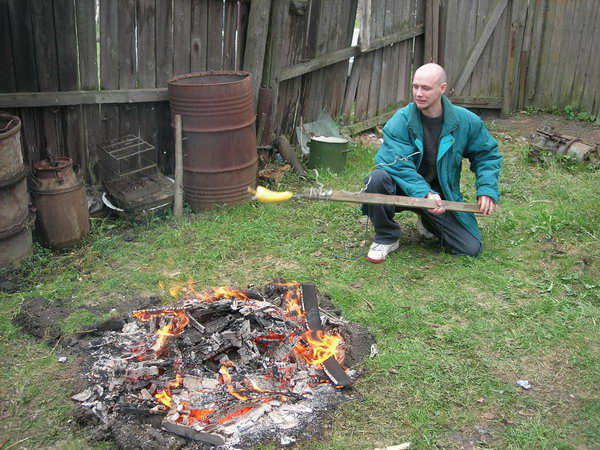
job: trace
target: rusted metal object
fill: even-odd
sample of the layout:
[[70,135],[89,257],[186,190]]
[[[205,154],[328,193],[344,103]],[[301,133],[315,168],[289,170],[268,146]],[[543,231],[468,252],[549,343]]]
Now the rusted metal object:
[[538,158],[545,152],[550,152],[557,155],[567,155],[572,157],[579,162],[586,162],[597,163],[600,156],[598,147],[584,143],[578,138],[561,134],[554,131],[554,127],[549,126],[545,126],[536,130],[531,137],[531,149],[533,158]]
[[90,226],[85,187],[73,169],[72,160],[66,157],[58,157],[52,163],[48,160],[43,160],[35,164],[32,176],[32,188],[31,192],[34,204],[37,210],[37,221],[39,234],[44,244],[54,248],[66,248],[74,244],[89,233]]
[[256,185],[257,177],[257,154],[252,82],[250,73],[233,71],[219,71],[181,75],[168,80],[168,88],[172,122],[174,127],[174,116],[179,113],[182,117],[183,151],[183,178],[184,198],[194,211],[208,209],[218,204],[236,204],[249,200],[251,195],[247,189]]
[[32,250],[31,224],[28,220],[29,204],[29,196],[27,181],[28,168],[24,166],[21,148],[20,132],[22,123],[18,117],[5,113],[0,113],[0,267],[16,266],[21,261],[31,254]]
[[32,230],[35,219],[35,214],[31,211],[27,218],[17,228],[0,230],[0,268],[15,267],[23,260],[31,255],[32,251]]
[[0,111],[0,182],[11,178],[21,173],[24,165],[21,149],[21,123],[20,118]]

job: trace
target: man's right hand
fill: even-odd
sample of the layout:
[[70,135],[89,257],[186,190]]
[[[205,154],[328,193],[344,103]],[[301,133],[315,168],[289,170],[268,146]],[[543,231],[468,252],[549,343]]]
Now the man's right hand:
[[434,214],[441,214],[445,212],[445,208],[442,205],[442,200],[440,196],[439,195],[432,192],[429,192],[426,197],[428,199],[434,199],[436,203],[438,206],[438,208],[432,209],[428,209],[427,211]]

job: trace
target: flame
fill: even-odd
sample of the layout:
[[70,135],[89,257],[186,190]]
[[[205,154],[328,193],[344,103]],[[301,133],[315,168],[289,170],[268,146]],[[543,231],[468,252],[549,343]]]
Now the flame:
[[169,382],[166,388],[156,394],[155,393],[155,398],[166,406],[170,408],[172,407],[172,395],[171,393],[172,389],[179,387],[183,381],[183,378],[180,373],[177,373],[175,380]]
[[296,319],[305,317],[305,313],[302,309],[301,300],[301,291],[299,283],[295,283],[295,289],[290,289],[284,294],[284,298],[286,311],[285,317],[289,319]]
[[189,322],[189,318],[185,310],[178,310],[150,311],[142,310],[133,312],[132,315],[136,318],[142,321],[149,321],[154,318],[169,315],[174,315],[174,316],[169,323],[157,331],[157,340],[151,348],[155,353],[159,357],[163,352],[164,346],[169,337],[180,335]]
[[227,392],[231,395],[238,399],[242,401],[249,400],[250,398],[242,395],[236,391],[234,387],[233,388],[232,378],[228,371],[226,366],[224,365],[220,368],[219,372],[222,378],[222,383],[226,385]]
[[227,415],[218,420],[218,423],[221,424],[229,421],[230,420],[243,415],[255,408],[251,405],[250,407],[246,407],[236,411],[233,413]]
[[[209,415],[215,412],[215,410],[205,409],[201,409],[203,410],[190,410],[189,419],[188,425],[192,425],[194,421],[199,421],[197,422],[205,421]],[[183,422],[183,418],[179,418],[182,420]]]
[[297,343],[294,349],[307,363],[314,365],[319,365],[331,357],[335,357],[340,350],[338,347],[342,339],[339,335],[331,334],[326,334],[321,330],[313,331],[309,330],[302,334],[302,339],[308,344],[305,346],[300,342]]

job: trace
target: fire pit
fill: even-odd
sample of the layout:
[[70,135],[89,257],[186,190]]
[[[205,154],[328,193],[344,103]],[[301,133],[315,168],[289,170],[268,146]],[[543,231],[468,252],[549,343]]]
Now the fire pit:
[[[177,303],[161,308],[134,311],[121,330],[106,332],[90,341],[87,366],[88,388],[73,397],[74,401],[98,417],[103,424],[136,422],[150,434],[163,430],[186,439],[187,446],[249,446],[264,440],[275,440],[282,445],[293,443],[319,412],[327,411],[348,398],[346,391],[357,375],[354,370],[344,368],[344,362],[356,358],[349,343],[356,332],[336,311],[319,308],[317,291],[313,283],[271,283],[260,289],[240,290],[222,287],[197,292],[191,282],[184,288],[176,288],[183,297]],[[361,337],[368,336],[367,352],[373,341],[365,331]]]

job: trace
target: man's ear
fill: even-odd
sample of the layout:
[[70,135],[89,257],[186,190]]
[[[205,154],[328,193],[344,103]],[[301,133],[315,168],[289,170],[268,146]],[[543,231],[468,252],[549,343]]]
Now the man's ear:
[[444,94],[447,89],[448,86],[446,82],[445,82],[440,85],[440,87],[441,93]]

